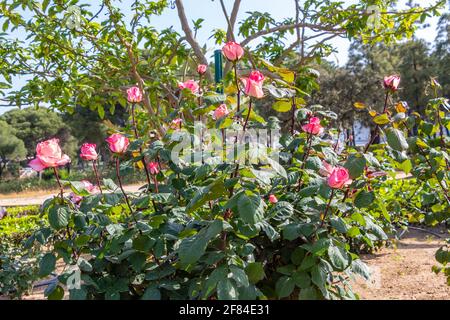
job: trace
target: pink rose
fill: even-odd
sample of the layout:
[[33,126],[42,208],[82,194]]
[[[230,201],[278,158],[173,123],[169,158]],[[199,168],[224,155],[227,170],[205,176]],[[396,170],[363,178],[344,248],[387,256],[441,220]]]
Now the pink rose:
[[316,117],[311,117],[309,123],[307,124],[302,126],[303,131],[314,135],[319,135],[323,133],[324,129],[321,125],[320,123],[320,119]]
[[138,103],[142,101],[143,97],[141,90],[137,87],[132,87],[127,90],[128,97],[128,101],[131,103]]
[[96,144],[95,144],[86,143],[82,145],[81,150],[80,156],[83,160],[90,161],[94,161],[98,159],[98,155],[96,151]]
[[394,75],[383,78],[385,79],[384,80],[384,85],[385,89],[390,90],[394,92],[397,91],[401,80],[400,76]]
[[157,175],[159,172],[158,163],[154,162],[150,162],[147,166],[149,170],[152,175]]
[[221,104],[214,112],[213,117],[217,120],[227,115],[228,115],[229,112],[226,105],[225,104]]
[[181,128],[183,121],[181,118],[177,118],[173,120],[172,119],[171,125],[171,129],[175,129],[174,130]]
[[120,134],[114,134],[109,137],[106,140],[112,153],[122,154],[125,153],[130,143],[129,144],[129,139],[124,136]]
[[222,49],[222,51],[224,55],[228,60],[233,62],[236,61],[240,60],[243,56],[244,54],[244,50],[238,43],[234,42],[227,42]]
[[207,69],[207,65],[201,64],[199,66],[198,64],[197,71],[200,75],[201,75],[205,74]]
[[265,77],[264,76],[261,72],[257,71],[252,71],[249,76],[248,78],[243,78],[240,80],[244,83],[245,89],[245,93],[249,96],[257,98],[261,98],[264,97],[264,93],[262,88]]
[[322,166],[319,172],[322,176],[327,177],[331,175],[335,168],[324,160],[322,162]]
[[277,197],[274,195],[272,193],[269,197],[269,202],[273,204],[276,204],[278,201]]
[[347,169],[342,167],[336,167],[332,172],[328,178],[328,184],[331,188],[336,189],[341,189],[344,185],[350,181],[350,178],[349,173]]
[[32,160],[28,163],[28,166],[32,168],[34,170],[38,172],[40,172],[47,168],[45,165],[43,165],[41,161],[37,158],[36,158]]
[[65,165],[70,162],[70,158],[67,155],[63,154],[61,149],[59,145],[59,139],[51,139],[46,141],[39,143],[36,148],[36,159],[32,160],[29,164],[30,167],[37,171],[41,171],[47,168],[53,168]]
[[180,82],[178,86],[179,88],[183,90],[184,89],[189,89],[193,94],[197,94],[199,91],[199,85],[196,81],[192,80],[189,80],[183,83]]

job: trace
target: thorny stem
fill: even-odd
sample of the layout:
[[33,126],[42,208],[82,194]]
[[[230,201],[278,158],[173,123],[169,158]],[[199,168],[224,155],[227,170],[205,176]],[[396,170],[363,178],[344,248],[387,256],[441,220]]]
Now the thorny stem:
[[[291,135],[294,135],[295,123],[295,113],[297,105],[296,104],[296,95],[293,95],[292,100],[292,107],[291,124]],[[294,78],[294,85],[295,85],[297,77],[297,73],[295,73]]]
[[308,160],[310,150],[311,150],[313,138],[313,134],[311,133],[309,133],[307,143],[307,148],[305,151],[303,158],[301,169],[301,174],[299,180],[299,184],[297,190],[299,192],[302,185],[303,174],[306,164],[307,158]]
[[120,164],[119,157],[116,157],[116,175],[118,179],[119,185],[119,186],[125,198],[126,202],[131,214],[133,214],[133,210],[132,209],[127,195],[123,187],[123,186],[120,174]]
[[158,183],[157,179],[155,175],[153,175],[153,180],[155,187],[155,191],[158,195],[159,192]]
[[234,67],[235,79],[235,83],[237,91],[237,111],[239,114],[240,110],[240,90],[238,74],[237,69],[237,62],[234,62]]
[[53,167],[53,170],[58,184],[60,189],[60,194],[61,200],[64,200],[64,190],[59,177],[57,168],[55,167]]
[[[133,102],[132,107],[132,122],[134,131],[135,139],[138,140],[139,138],[138,130],[137,129],[137,125],[135,117],[135,105]],[[149,173],[145,159],[145,157],[143,157],[141,161],[144,167],[145,173],[146,173],[147,185],[148,186],[147,189],[151,188],[150,187],[150,177]],[[142,147],[140,147],[140,155],[143,152]]]
[[322,220],[320,227],[321,228],[323,227],[325,220],[330,208],[332,200],[333,200],[335,193],[335,189],[332,189],[332,193],[331,194],[325,211]]
[[101,194],[103,194],[103,192],[101,186],[99,175],[96,163],[96,161],[95,159],[92,163],[93,165],[93,169],[96,177],[97,185],[99,189]]
[[248,113],[248,115],[247,115],[243,129],[244,134],[246,131],[247,126],[250,116],[252,109],[252,101],[250,97],[250,99]]

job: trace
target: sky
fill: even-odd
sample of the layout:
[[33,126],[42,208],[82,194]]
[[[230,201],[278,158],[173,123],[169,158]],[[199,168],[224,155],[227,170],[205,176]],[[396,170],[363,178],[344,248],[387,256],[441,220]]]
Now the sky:
[[[184,4],[187,17],[190,22],[201,18],[205,19],[197,36],[198,41],[202,44],[206,43],[211,57],[213,51],[218,48],[214,45],[214,40],[210,39],[213,29],[222,29],[226,30],[227,24],[222,12],[219,0],[184,0]],[[275,20],[279,21],[287,17],[293,17],[295,10],[294,0],[242,0],[240,11],[237,21],[244,19],[249,11],[269,12]],[[171,26],[182,34],[181,28],[177,14],[177,10],[173,9],[169,6],[161,16],[156,16],[152,18],[151,23],[156,29],[163,29]],[[340,38],[336,38],[330,43],[337,49],[337,53],[333,54],[329,59],[339,65],[345,65],[348,59],[349,40]],[[428,41],[433,41],[436,35],[436,29],[438,18],[427,19],[429,27],[418,31],[416,35]],[[127,16],[131,16],[130,4],[133,0],[114,0],[113,4],[120,7]],[[82,1],[91,4],[94,12],[100,7],[101,0]],[[20,79],[15,79],[15,86],[21,87],[26,81],[25,77]],[[233,0],[225,0],[228,12],[231,12]],[[419,3],[423,6],[433,3],[433,0],[420,0]],[[10,35],[23,40],[23,34],[16,32]],[[357,0],[342,0],[344,3],[349,5],[357,2]],[[0,114],[8,110],[8,108],[0,107]],[[403,8],[401,4],[399,8]]]

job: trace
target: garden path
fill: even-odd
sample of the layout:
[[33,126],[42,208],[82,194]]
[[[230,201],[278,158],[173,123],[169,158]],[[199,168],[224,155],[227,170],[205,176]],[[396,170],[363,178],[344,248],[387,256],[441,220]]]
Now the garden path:
[[[400,240],[393,242],[392,248],[384,248],[374,254],[364,254],[361,257],[375,273],[374,281],[369,284],[363,280],[359,280],[353,285],[353,289],[360,294],[361,299],[374,300],[450,300],[450,286],[447,285],[446,279],[442,274],[438,275],[432,272],[432,268],[436,263],[434,256],[436,252],[445,241],[422,231],[414,230],[410,229]],[[433,231],[441,234],[444,239],[445,237],[444,229],[440,230],[433,229]]]
[[[43,204],[45,200],[52,197],[58,193],[58,190],[50,191],[46,190],[48,191],[30,192],[16,193],[4,195],[0,195],[0,207],[16,206],[39,205]],[[127,192],[137,192],[142,185],[129,185],[124,187]],[[67,190],[67,193],[70,193],[70,190]]]

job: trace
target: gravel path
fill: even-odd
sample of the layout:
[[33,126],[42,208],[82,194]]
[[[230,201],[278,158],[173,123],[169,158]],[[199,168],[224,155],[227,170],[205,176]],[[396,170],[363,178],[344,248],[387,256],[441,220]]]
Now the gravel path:
[[[54,191],[30,192],[16,194],[0,195],[0,207],[3,206],[5,207],[12,206],[40,205],[43,204],[45,200],[54,196],[59,192],[56,190]],[[137,192],[142,185],[131,185],[123,187],[128,192]],[[70,191],[66,192],[70,194]]]

